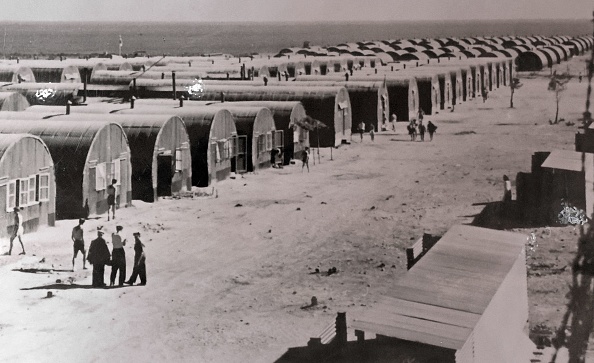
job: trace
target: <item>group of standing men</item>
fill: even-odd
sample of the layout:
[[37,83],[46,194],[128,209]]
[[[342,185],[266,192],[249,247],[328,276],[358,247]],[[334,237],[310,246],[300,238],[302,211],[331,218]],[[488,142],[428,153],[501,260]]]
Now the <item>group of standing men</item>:
[[144,245],[140,239],[140,231],[133,234],[135,239],[134,250],[135,251],[133,272],[128,281],[125,281],[126,269],[126,263],[124,247],[126,244],[126,239],[122,239],[120,233],[124,228],[121,226],[116,226],[116,230],[112,235],[112,250],[111,254],[103,237],[104,231],[102,226],[97,227],[97,238],[91,241],[87,256],[84,244],[83,229],[84,219],[79,219],[78,225],[73,228],[72,233],[73,246],[74,252],[72,262],[74,271],[75,260],[79,251],[83,254],[83,269],[86,269],[85,260],[93,265],[92,282],[92,287],[102,287],[106,286],[104,281],[105,265],[111,265],[110,286],[114,286],[116,277],[119,271],[119,286],[123,286],[124,283],[131,285],[135,283],[138,277],[140,277],[140,285],[146,285],[146,270],[144,249]]
[[416,119],[412,119],[407,127],[408,133],[412,141],[416,141],[417,135],[421,136],[420,137],[420,141],[424,141],[424,136],[427,131],[430,136],[430,141],[433,141],[433,136],[437,129],[437,127],[429,120],[426,127],[423,123],[424,113],[421,108],[418,113],[419,124],[416,123]]

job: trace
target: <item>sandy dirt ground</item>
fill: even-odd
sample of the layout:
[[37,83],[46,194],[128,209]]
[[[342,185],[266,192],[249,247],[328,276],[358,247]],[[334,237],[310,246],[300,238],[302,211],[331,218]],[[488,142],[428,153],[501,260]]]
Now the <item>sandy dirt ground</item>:
[[[289,348],[302,346],[335,319],[337,311],[347,311],[347,318],[372,306],[406,270],[405,249],[424,233],[443,234],[454,224],[471,223],[486,203],[502,199],[504,174],[510,175],[514,187],[516,172],[529,172],[532,152],[556,149],[573,150],[576,126],[548,125],[555,112],[554,94],[547,91],[548,71],[535,75],[522,74],[523,87],[515,93],[515,108],[509,109],[510,90],[504,87],[490,93],[488,101],[473,100],[425,118],[439,126],[433,142],[410,142],[403,122],[394,133],[377,134],[373,143],[367,133],[361,143],[354,135],[352,143],[334,150],[320,150],[320,161],[310,162],[310,173],[302,172],[300,161],[283,169],[266,169],[215,184],[218,197],[165,199],[151,205],[136,201],[132,207],[119,210],[115,221],[107,222],[106,216],[89,220],[84,226],[87,249],[98,225],[102,225],[111,233],[119,223],[128,242],[125,251],[130,275],[134,253],[132,232],[141,231],[147,257],[148,285],[102,289],[91,289],[91,270],[83,270],[80,256],[72,273],[70,231],[77,221],[59,220],[56,226],[23,236],[28,255],[19,257],[20,247],[17,243],[12,256],[0,256],[0,362],[274,362]],[[513,229],[526,235],[535,231],[538,247],[529,253],[528,264],[551,267],[529,272],[530,323],[558,327],[565,309],[570,273],[568,266],[576,249],[577,230],[572,227],[552,227]],[[577,78],[570,82],[561,102],[560,116],[576,123],[585,108],[587,82],[578,83]],[[557,67],[562,72],[569,63],[574,74],[585,69],[583,56]],[[320,302],[315,308],[301,309],[309,304],[313,295]],[[313,273],[317,267],[323,272],[336,266],[337,274]],[[49,272],[29,273],[19,269],[51,269]],[[8,250],[8,240],[0,240],[0,252]],[[48,290],[55,296],[46,298]]]

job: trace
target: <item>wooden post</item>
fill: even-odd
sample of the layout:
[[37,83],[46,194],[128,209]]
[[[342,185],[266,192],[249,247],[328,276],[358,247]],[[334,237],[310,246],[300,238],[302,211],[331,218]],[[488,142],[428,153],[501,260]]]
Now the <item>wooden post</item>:
[[337,313],[336,322],[336,340],[337,344],[341,345],[345,345],[347,342],[347,329],[346,312],[339,312]]

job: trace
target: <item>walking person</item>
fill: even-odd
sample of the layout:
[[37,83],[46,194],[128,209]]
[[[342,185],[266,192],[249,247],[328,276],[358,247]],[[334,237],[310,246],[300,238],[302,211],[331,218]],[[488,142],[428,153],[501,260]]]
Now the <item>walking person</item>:
[[107,195],[108,211],[108,222],[110,219],[109,214],[110,210],[112,211],[113,219],[115,219],[116,201],[116,187],[117,181],[116,179],[112,179],[112,183],[106,188]]
[[504,182],[504,195],[503,200],[504,204],[509,204],[512,200],[512,191],[511,182],[508,176],[504,174],[503,178]]
[[414,139],[414,129],[413,122],[410,122],[407,126],[408,133],[410,137],[410,141],[413,141]]
[[124,283],[131,285],[135,283],[138,277],[140,277],[140,285],[146,285],[147,280],[146,275],[146,264],[145,266],[146,257],[144,251],[144,246],[140,239],[140,232],[136,232],[133,234],[135,239],[134,251],[135,251],[133,272],[129,279]]
[[360,140],[363,141],[363,135],[365,131],[365,124],[364,122],[360,122],[358,126],[358,130],[360,134]]
[[426,131],[426,127],[424,126],[422,122],[421,121],[418,127],[420,138],[420,140],[424,142],[424,136]]
[[431,121],[429,121],[427,126],[427,130],[429,133],[430,137],[430,141],[434,140],[433,139],[433,136],[437,129],[437,125],[436,127]]
[[309,149],[307,146],[302,152],[301,158],[302,160],[302,173],[305,166],[306,167],[307,165],[307,170],[309,174],[309,163],[308,165],[309,159]]
[[392,114],[391,117],[392,131],[394,131],[395,133],[396,130],[397,116],[396,114]]
[[74,227],[72,231],[71,238],[73,242],[73,250],[72,267],[72,271],[74,271],[75,264],[75,260],[79,251],[80,251],[83,257],[83,269],[86,270],[86,252],[84,242],[83,232],[84,232],[82,227],[85,222],[85,219],[80,218],[77,226]]
[[375,126],[371,125],[370,134],[371,141],[374,141],[374,136],[375,134],[374,127]]
[[105,287],[104,279],[105,265],[110,263],[110,253],[105,240],[103,238],[104,230],[103,232],[102,227],[97,227],[97,238],[92,241],[88,253],[87,260],[93,265],[92,282],[92,287]]
[[421,124],[423,120],[425,114],[422,108],[419,108],[418,113],[418,119]]
[[125,280],[126,272],[126,261],[124,247],[126,244],[126,239],[122,239],[120,233],[123,229],[123,227],[118,225],[116,228],[116,232],[112,234],[112,265],[110,279],[110,286],[114,286],[116,276],[119,270],[119,286],[123,286]]
[[19,207],[14,207],[14,229],[12,234],[10,238],[10,245],[8,255],[11,255],[12,250],[13,246],[13,242],[15,238],[18,238],[22,248],[21,256],[26,254],[22,240],[22,236],[24,232],[23,222],[23,218],[21,213]]

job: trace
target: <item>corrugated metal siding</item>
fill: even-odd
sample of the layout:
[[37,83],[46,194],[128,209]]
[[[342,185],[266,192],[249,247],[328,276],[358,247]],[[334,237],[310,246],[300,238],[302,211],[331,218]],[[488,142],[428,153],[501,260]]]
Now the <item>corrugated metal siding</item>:
[[54,225],[55,217],[55,184],[53,162],[48,149],[41,139],[33,135],[19,134],[0,134],[0,179],[0,212],[2,216],[0,220],[0,236],[7,237],[13,232],[14,214],[11,210],[7,211],[7,182],[19,178],[25,178],[42,173],[49,173],[49,200],[39,202],[33,205],[26,206],[22,211],[24,222],[25,232],[35,231],[41,225]]
[[[48,147],[55,165],[56,183],[56,215],[58,219],[69,218],[77,218],[87,215],[84,206],[86,200],[92,200],[95,192],[94,179],[88,175],[91,147],[94,144],[100,147],[110,142],[103,140],[96,141],[100,130],[110,125],[105,122],[88,122],[81,120],[77,120],[73,117],[67,121],[55,120],[43,120],[43,115],[30,113],[30,117],[37,116],[40,121],[14,118],[15,112],[0,113],[0,133],[29,133],[40,137]],[[97,213],[95,206],[89,204],[90,214]],[[121,127],[115,125],[121,136],[125,140]],[[97,163],[113,161],[99,159]],[[127,152],[127,148],[120,151]],[[12,115],[12,117],[3,117]]]

